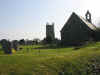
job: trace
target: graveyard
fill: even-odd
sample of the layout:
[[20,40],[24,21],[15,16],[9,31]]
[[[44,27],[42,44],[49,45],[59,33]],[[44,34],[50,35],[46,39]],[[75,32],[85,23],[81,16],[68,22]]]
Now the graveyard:
[[44,45],[33,45],[23,46],[25,45],[20,46],[21,50],[14,52],[16,53],[8,54],[3,54],[1,51],[0,58],[0,75],[61,75],[61,73],[65,73],[62,75],[91,75],[95,73],[97,74],[95,75],[100,75],[98,74],[100,71],[100,63],[99,65],[100,59],[100,42],[95,42],[97,43],[89,43],[85,45],[78,47],[70,46],[72,47],[63,47],[59,48],[55,47],[48,47]]

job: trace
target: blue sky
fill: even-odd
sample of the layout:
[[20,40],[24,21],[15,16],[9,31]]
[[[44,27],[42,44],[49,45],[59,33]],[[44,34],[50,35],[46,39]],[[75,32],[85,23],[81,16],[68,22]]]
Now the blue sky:
[[95,24],[99,21],[100,17],[100,13],[99,6],[100,1],[98,0],[0,0],[0,39],[8,39],[12,40],[17,39],[23,39],[21,38],[27,39],[31,39],[38,38],[43,39],[45,36],[45,27],[47,22],[49,22],[51,25],[53,21],[55,24],[55,36],[58,38],[60,38],[60,31],[66,21],[73,11],[80,15],[84,17],[85,14],[87,10],[91,10],[90,11],[92,15],[93,21]]

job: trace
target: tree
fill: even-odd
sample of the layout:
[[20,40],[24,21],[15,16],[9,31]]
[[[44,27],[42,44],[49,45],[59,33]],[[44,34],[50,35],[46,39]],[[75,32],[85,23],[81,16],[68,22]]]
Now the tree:
[[40,41],[40,39],[36,38],[34,40],[33,38],[33,43],[36,44],[38,44]]
[[31,40],[26,40],[26,45],[33,45],[33,41]]
[[25,41],[26,40],[22,39],[20,40],[19,41],[20,46],[21,45],[25,45]]
[[5,54],[11,54],[11,45],[10,41],[9,41],[5,39],[1,40],[2,49],[3,49]]

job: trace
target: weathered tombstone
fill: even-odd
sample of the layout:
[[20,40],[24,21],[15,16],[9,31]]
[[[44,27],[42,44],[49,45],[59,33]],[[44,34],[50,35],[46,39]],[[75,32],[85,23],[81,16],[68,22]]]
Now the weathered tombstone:
[[4,39],[2,40],[1,41],[2,49],[3,49],[5,54],[11,54],[11,44],[8,40]]

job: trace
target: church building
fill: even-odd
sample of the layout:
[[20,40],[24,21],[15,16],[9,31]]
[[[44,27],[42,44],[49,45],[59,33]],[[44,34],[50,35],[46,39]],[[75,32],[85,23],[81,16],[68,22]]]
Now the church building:
[[95,41],[100,41],[100,31],[92,22],[91,18],[91,14],[88,10],[87,13],[85,15],[86,18],[84,18],[80,16],[78,16],[74,11],[72,14],[61,30],[61,43],[63,44],[70,45],[74,45],[82,43],[88,41],[92,41],[90,40]]

